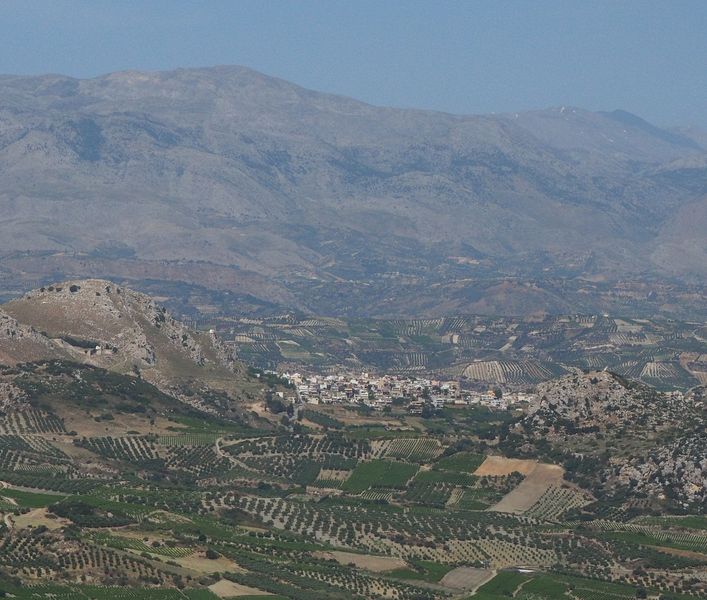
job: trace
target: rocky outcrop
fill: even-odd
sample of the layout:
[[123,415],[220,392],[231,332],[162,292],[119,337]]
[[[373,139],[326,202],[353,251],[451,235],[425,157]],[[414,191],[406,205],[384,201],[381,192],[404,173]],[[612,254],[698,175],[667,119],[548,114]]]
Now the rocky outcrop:
[[539,384],[536,389],[536,393],[529,407],[529,414],[541,418],[546,417],[550,419],[557,418],[591,420],[603,419],[616,410],[629,408],[635,404],[634,395],[628,388],[625,382],[610,372],[602,371],[585,374],[574,374]]
[[[211,403],[201,394],[184,394],[180,390],[193,388],[196,380],[207,390],[212,383],[232,398],[237,397],[239,384],[244,378],[245,369],[213,332],[194,331],[175,318],[152,297],[106,280],[93,279],[71,281],[40,287],[5,305],[0,315],[0,362],[19,362],[4,359],[3,351],[9,355],[21,355],[22,361],[57,358],[85,363],[111,370],[139,375],[165,392],[202,408]],[[25,346],[30,343],[43,351],[30,356]]]
[[707,432],[701,430],[684,436],[672,443],[654,448],[645,456],[635,457],[619,464],[616,476],[618,481],[635,492],[649,496],[658,496],[672,501],[685,510],[696,509],[702,512],[707,505]]
[[569,375],[537,386],[536,394],[527,411],[527,415],[512,426],[509,438],[521,453],[546,454],[564,462],[570,476],[583,485],[592,488],[602,497],[638,497],[671,504],[672,509],[704,511],[707,485],[707,422],[701,395],[696,392],[686,395],[679,392],[663,393],[643,384],[626,380],[610,372],[602,371]]

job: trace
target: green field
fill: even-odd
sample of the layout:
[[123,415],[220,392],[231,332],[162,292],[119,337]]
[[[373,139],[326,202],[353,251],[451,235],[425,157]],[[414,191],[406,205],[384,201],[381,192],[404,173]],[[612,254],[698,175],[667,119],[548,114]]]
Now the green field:
[[482,464],[485,459],[485,455],[468,452],[460,452],[449,456],[443,457],[435,463],[434,468],[441,470],[466,473],[472,473]]
[[620,584],[616,584],[584,578],[548,573],[521,573],[514,571],[502,571],[490,581],[479,588],[476,594],[468,598],[468,600],[502,600],[513,597],[531,600],[568,600],[567,590],[572,590],[572,597],[576,597],[582,600],[627,600],[636,598],[637,587]]
[[419,437],[421,431],[411,430],[391,430],[381,426],[349,426],[346,430],[346,436],[351,439],[379,439],[414,438]]
[[477,592],[476,596],[483,600],[485,598],[494,598],[498,596],[507,597],[514,595],[519,586],[530,579],[530,575],[525,574],[513,571],[501,571],[490,581],[480,587]]
[[566,583],[545,575],[536,575],[527,583],[522,587],[523,593],[530,594],[534,594],[544,599],[551,600],[566,598],[566,594],[568,587]]
[[403,488],[406,484],[416,473],[419,467],[408,463],[379,460],[375,460],[367,462],[359,463],[350,476],[344,483],[342,487],[347,492],[361,492],[371,488]]
[[65,497],[62,495],[56,495],[6,488],[0,490],[0,498],[4,497],[13,499],[19,507],[34,508],[39,508],[49,506]]

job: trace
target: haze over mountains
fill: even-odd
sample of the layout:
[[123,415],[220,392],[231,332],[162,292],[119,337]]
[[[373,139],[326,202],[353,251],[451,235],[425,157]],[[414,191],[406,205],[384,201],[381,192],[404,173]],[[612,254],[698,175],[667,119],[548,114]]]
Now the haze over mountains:
[[0,77],[0,281],[5,294],[46,281],[74,277],[111,277],[173,297],[193,288],[212,295],[230,291],[256,305],[338,315],[413,315],[470,312],[525,314],[537,311],[562,312],[620,310],[628,286],[633,309],[690,315],[703,298],[707,268],[707,151],[701,131],[660,129],[627,112],[600,113],[569,107],[514,114],[470,116],[374,107],[355,100],[319,93],[238,66],[154,73],[122,72],[84,81],[61,76]]

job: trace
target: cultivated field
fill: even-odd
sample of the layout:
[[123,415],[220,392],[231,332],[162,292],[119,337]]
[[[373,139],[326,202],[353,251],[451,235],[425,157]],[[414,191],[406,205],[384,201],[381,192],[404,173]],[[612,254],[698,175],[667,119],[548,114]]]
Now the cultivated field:
[[493,511],[521,514],[529,510],[545,496],[550,488],[558,489],[563,479],[563,470],[560,466],[537,463],[532,469],[528,470],[522,482],[499,502],[489,509]]
[[485,458],[482,464],[474,471],[474,475],[479,476],[483,476],[487,475],[494,476],[502,476],[517,472],[527,476],[529,474],[534,471],[538,463],[534,460],[527,460],[506,458],[501,456],[496,456],[492,455]]

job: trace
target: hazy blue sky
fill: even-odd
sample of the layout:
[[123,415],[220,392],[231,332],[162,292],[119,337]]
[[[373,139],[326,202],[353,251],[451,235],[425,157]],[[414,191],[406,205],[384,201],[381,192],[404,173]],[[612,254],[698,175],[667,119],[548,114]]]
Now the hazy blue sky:
[[54,72],[84,77],[122,69],[167,69],[183,66],[240,64],[320,90],[344,94],[377,104],[420,107],[463,113],[510,111],[568,104],[594,109],[625,108],[660,124],[696,124],[707,128],[707,0],[595,0],[457,1],[435,0],[254,0],[138,0],[0,0],[0,73],[27,74]]

